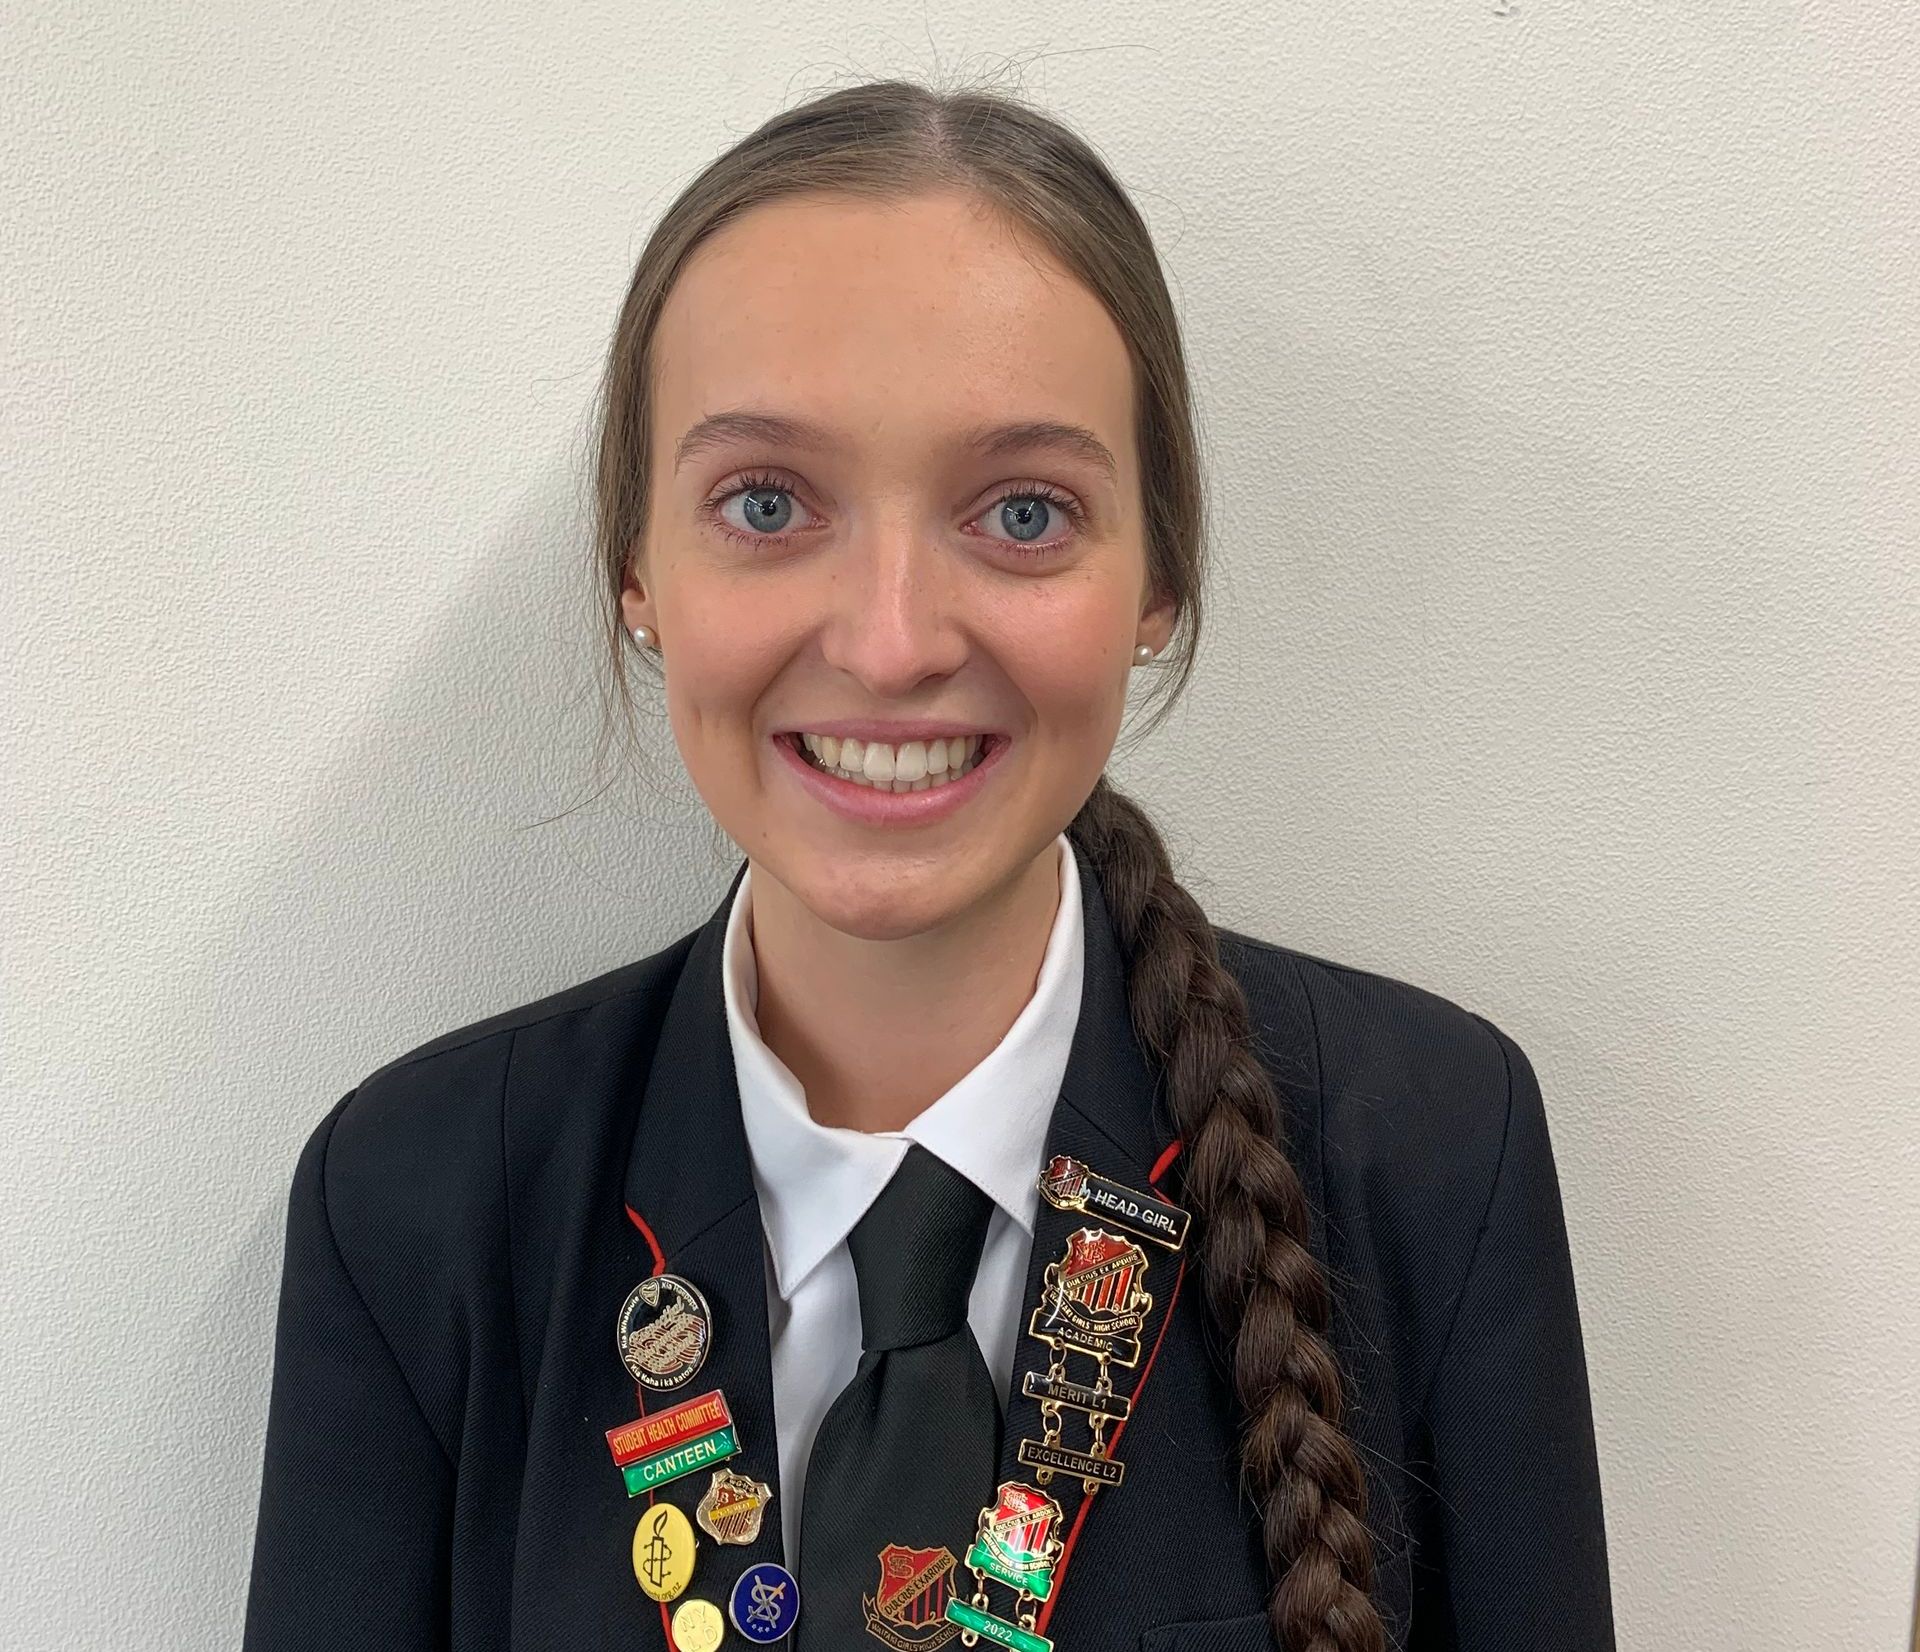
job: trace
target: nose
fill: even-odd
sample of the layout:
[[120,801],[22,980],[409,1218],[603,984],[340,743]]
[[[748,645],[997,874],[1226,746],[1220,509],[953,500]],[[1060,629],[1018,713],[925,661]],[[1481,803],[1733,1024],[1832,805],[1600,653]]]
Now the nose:
[[903,509],[849,536],[833,564],[821,648],[828,663],[857,680],[875,700],[908,699],[919,685],[955,673],[966,659],[967,641],[962,619],[962,581],[950,558],[921,532]]

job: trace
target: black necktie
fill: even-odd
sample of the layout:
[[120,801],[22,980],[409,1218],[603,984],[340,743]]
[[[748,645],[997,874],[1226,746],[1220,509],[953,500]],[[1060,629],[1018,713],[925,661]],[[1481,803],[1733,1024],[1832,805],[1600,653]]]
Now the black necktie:
[[800,1611],[796,1652],[858,1652],[867,1640],[869,1616],[907,1628],[937,1621],[974,1531],[978,1510],[991,1499],[999,1454],[1001,1419],[998,1394],[968,1323],[968,1302],[993,1204],[987,1195],[917,1142],[848,1239],[858,1284],[863,1349],[856,1372],[825,1414],[811,1450],[804,1487],[799,1556]]

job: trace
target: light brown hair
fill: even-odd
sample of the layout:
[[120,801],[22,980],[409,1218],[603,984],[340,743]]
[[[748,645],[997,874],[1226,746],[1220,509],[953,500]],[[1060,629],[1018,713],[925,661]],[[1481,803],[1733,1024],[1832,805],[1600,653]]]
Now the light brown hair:
[[[1369,1594],[1373,1568],[1361,1459],[1340,1426],[1341,1374],[1326,1335],[1331,1303],[1326,1279],[1308,1247],[1308,1211],[1301,1182],[1283,1147],[1279,1101],[1272,1079],[1253,1053],[1248,1005],[1202,909],[1174,877],[1163,841],[1148,816],[1102,776],[1067,830],[1096,870],[1127,966],[1130,1015],[1143,1047],[1165,1070],[1170,1111],[1183,1140],[1181,1197],[1194,1211],[1206,1308],[1229,1347],[1244,1486],[1260,1510],[1273,1636],[1288,1652],[1381,1652],[1385,1629]],[[1134,371],[1135,429],[1149,576],[1179,607],[1146,727],[1157,726],[1193,670],[1206,555],[1202,469],[1180,329],[1149,232],[1126,193],[1091,147],[1063,124],[1007,94],[975,88],[943,92],[897,79],[839,88],[772,117],[706,166],[674,200],[642,251],[616,327],[602,388],[595,486],[594,552],[604,625],[603,705],[634,729],[628,669],[653,669],[623,627],[619,599],[630,559],[643,549],[649,494],[651,345],[658,317],[684,262],[708,235],[757,204],[806,193],[888,200],[958,187],[993,204],[1101,299],[1127,340]]]

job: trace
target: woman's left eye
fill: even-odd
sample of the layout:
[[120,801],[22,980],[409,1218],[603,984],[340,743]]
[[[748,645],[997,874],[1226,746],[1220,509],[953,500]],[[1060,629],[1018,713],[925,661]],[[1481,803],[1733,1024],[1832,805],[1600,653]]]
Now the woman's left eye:
[[[776,542],[783,538],[798,506],[792,487],[773,476],[750,476],[708,500],[701,511],[727,536],[744,541]],[[1062,537],[1042,538],[1056,513],[1064,515],[1076,530],[1084,521],[1084,511],[1075,499],[1045,483],[1024,483],[1004,490],[975,520],[988,520],[1007,529],[1008,537],[1000,541],[1027,555],[1058,549],[1065,541]],[[744,500],[745,523],[737,525],[725,508],[735,500]],[[999,538],[990,531],[985,537]]]

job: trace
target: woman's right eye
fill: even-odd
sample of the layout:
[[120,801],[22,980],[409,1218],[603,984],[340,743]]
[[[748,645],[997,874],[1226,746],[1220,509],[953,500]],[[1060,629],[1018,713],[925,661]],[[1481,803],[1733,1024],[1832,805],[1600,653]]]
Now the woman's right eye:
[[[709,501],[702,511],[724,534],[737,539],[773,540],[779,538],[789,529],[798,505],[791,487],[779,479],[770,477],[748,477]],[[737,501],[740,506],[738,520],[727,509]]]

